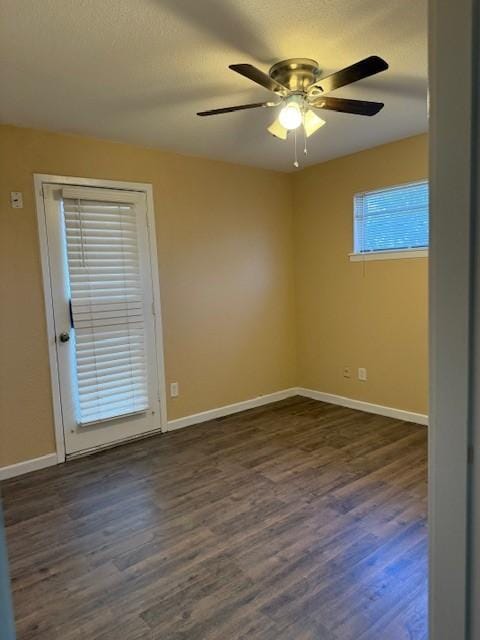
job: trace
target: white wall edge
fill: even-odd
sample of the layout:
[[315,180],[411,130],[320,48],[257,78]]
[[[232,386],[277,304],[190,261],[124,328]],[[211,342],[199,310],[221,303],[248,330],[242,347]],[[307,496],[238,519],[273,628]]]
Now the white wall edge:
[[58,464],[57,453],[52,453],[47,455],[17,463],[9,466],[0,467],[0,481],[1,481],[35,471],[50,467]]
[[287,389],[260,396],[240,402],[201,412],[176,419],[167,422],[167,431],[171,431],[198,424],[211,420],[265,405],[297,395],[297,387]]
[[424,425],[428,425],[428,415],[406,411],[404,410],[367,402],[305,388],[297,388],[298,395],[320,401],[366,412],[393,418],[400,420]]

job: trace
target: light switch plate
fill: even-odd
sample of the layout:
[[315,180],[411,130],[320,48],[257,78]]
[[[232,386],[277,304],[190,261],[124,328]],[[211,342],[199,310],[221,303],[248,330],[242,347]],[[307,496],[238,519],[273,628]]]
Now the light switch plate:
[[23,208],[23,196],[22,192],[11,192],[10,197],[11,207],[16,209]]

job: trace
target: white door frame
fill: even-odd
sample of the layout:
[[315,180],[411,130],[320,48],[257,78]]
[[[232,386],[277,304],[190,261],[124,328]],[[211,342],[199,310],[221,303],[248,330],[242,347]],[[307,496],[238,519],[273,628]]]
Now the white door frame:
[[478,175],[480,106],[477,81],[479,48],[477,0],[429,0],[429,41],[431,113],[430,122],[430,178],[431,200],[430,253],[430,397],[429,454],[429,630],[431,640],[471,640],[480,638],[479,630],[471,627],[478,615],[478,601],[472,601],[480,587],[480,576],[474,575],[475,546],[479,547],[478,534],[472,527],[472,508],[480,499],[475,493],[472,479],[479,464],[478,457],[480,413],[478,383],[480,364],[478,348],[480,335],[478,281],[480,242],[478,234]]
[[166,392],[160,286],[155,226],[155,217],[152,184],[143,183],[72,177],[46,174],[34,174],[34,186],[39,237],[47,332],[49,360],[51,381],[57,461],[62,464],[66,458],[57,355],[50,268],[45,210],[43,195],[43,184],[48,183],[133,191],[144,193],[146,197],[147,207],[147,218],[155,316],[156,361],[158,374],[158,392],[160,400],[160,432],[166,432],[167,426]]

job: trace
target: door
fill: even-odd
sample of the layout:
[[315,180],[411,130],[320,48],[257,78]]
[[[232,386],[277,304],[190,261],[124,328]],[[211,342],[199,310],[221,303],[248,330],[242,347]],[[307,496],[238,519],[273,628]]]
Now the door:
[[0,500],[0,638],[3,640],[15,640],[15,630],[13,610],[11,594],[10,581],[8,563],[6,535],[2,508],[2,504]]
[[80,187],[57,184],[43,184],[43,190],[59,381],[60,397],[66,454],[71,455],[116,443],[159,429],[161,425],[155,335],[155,310],[146,201],[146,193],[94,187]]

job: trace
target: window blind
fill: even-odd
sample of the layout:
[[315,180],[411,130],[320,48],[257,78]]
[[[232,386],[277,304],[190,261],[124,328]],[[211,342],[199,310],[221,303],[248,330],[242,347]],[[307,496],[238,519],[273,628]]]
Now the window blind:
[[365,193],[357,194],[354,199],[354,253],[361,253],[405,249],[423,248],[428,247],[428,213],[429,209],[428,196],[428,181],[423,181]]
[[145,346],[144,302],[140,266],[138,225],[135,206],[129,203],[97,201],[63,197],[63,203],[72,318],[74,330],[77,390],[77,421],[81,426],[146,410],[148,406],[148,388]]

